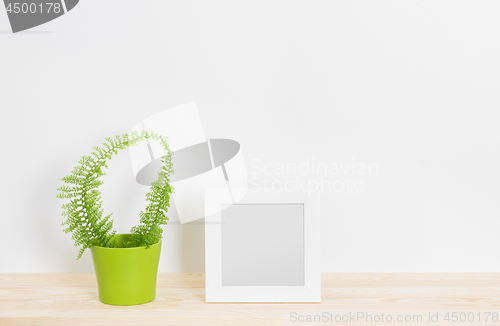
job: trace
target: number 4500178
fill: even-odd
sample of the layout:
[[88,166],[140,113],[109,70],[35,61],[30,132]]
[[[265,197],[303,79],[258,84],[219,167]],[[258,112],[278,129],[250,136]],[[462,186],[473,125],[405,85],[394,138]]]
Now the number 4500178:
[[478,313],[468,312],[470,313],[462,312],[451,312],[453,313],[448,312],[443,319],[447,322],[463,322],[461,323],[468,322],[498,322],[499,320],[498,312],[486,312]]
[[62,8],[60,3],[42,3],[38,4],[34,3],[9,3],[6,9],[8,13],[52,13],[50,12],[57,13],[61,13]]

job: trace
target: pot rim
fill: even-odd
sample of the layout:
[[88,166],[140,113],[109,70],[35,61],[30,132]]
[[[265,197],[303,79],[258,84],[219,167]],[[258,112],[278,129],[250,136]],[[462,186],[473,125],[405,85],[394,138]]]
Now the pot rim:
[[[131,250],[144,249],[147,247],[145,246],[136,247],[122,248],[113,248],[98,246],[92,246],[91,249],[98,248],[100,249],[98,250]],[[158,242],[155,243],[150,245],[150,247],[155,246],[162,243],[162,238],[160,238]],[[115,236],[131,235],[131,233],[121,233],[120,234],[116,234],[113,236],[117,237]]]

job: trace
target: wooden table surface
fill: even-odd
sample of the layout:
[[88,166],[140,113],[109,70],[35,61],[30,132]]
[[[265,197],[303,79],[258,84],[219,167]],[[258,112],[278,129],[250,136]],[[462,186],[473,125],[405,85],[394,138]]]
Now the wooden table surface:
[[[307,304],[235,304],[205,303],[204,273],[169,273],[158,275],[157,298],[153,302],[136,306],[113,306],[99,303],[95,274],[0,274],[0,325],[132,325],[136,326],[147,325],[350,325],[500,325],[500,273],[419,274],[405,273],[386,274],[364,273],[323,273],[322,278],[322,302]],[[433,317],[438,322],[429,322],[429,315]],[[465,316],[469,320],[461,323]],[[308,322],[308,315],[314,322]],[[449,321],[445,320],[448,312]]]

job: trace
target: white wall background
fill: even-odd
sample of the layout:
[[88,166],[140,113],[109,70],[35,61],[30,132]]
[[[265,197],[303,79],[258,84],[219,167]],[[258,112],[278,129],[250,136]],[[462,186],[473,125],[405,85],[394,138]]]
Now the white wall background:
[[[78,262],[70,236],[62,233],[61,200],[55,197],[60,178],[69,173],[81,155],[88,154],[104,137],[125,132],[142,119],[174,105],[196,100],[208,136],[237,139],[242,145],[252,183],[263,183],[265,178],[277,181],[295,180],[296,175],[267,175],[257,167],[313,162],[331,164],[376,163],[379,172],[363,175],[349,172],[325,177],[328,182],[354,180],[365,184],[364,192],[325,192],[322,197],[322,269],[326,272],[500,272],[500,239],[497,235],[500,224],[500,91],[500,2],[491,1],[246,1],[167,1],[83,0],[73,11],[61,18],[21,34],[11,34],[6,12],[0,8],[0,134],[2,141],[0,204],[0,272],[93,272],[89,251]],[[106,212],[113,212],[119,232],[137,223],[147,188],[135,184],[127,152],[113,158],[103,191]],[[166,227],[160,271],[204,271],[203,225],[176,225],[174,215],[172,224]],[[309,184],[322,177],[317,175],[300,175],[298,180]]]

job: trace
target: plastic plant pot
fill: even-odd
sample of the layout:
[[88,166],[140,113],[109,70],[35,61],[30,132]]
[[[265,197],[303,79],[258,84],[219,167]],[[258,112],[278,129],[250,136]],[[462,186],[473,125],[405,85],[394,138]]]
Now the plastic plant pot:
[[147,249],[143,247],[123,248],[123,241],[129,239],[131,234],[117,234],[115,237],[118,248],[92,247],[91,250],[98,286],[99,300],[104,303],[112,305],[135,305],[149,302],[155,299],[156,293],[156,289],[157,273],[161,248],[161,240]]

